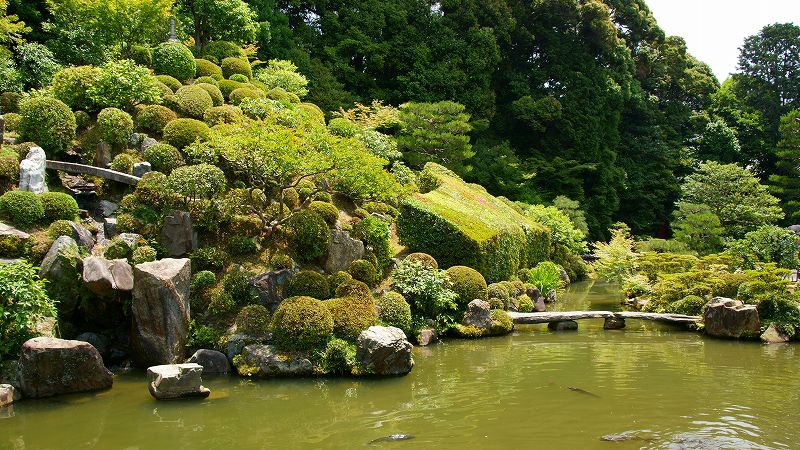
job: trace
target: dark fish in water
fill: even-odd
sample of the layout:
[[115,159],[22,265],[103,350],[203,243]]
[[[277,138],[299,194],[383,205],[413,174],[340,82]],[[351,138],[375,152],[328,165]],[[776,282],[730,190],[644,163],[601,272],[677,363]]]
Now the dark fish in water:
[[625,434],[612,434],[610,435],[605,435],[600,438],[601,441],[615,442],[632,441],[651,441],[654,439],[639,436],[635,435]]
[[569,386],[568,389],[574,392],[580,393],[586,395],[587,395],[594,397],[599,398],[601,397],[597,395],[580,388],[576,387]]
[[406,434],[394,434],[382,437],[381,437],[368,442],[368,445],[383,442],[390,442],[408,440],[415,438],[415,436]]

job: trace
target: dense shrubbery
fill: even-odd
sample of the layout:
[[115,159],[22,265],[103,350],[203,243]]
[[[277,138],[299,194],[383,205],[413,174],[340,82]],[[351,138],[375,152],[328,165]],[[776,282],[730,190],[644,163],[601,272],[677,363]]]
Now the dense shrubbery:
[[296,258],[301,261],[308,262],[313,261],[325,255],[327,252],[330,241],[330,231],[324,219],[317,214],[311,211],[301,211],[292,215],[286,223],[286,235],[290,248],[295,252]]
[[375,266],[371,262],[364,260],[356,260],[351,263],[348,269],[348,273],[356,280],[360,281],[371,287],[375,285],[377,277]]
[[9,191],[0,196],[0,214],[13,224],[22,227],[29,227],[42,221],[45,217],[45,213],[40,197],[31,192],[23,191]]
[[[308,205],[307,209],[316,213],[322,217],[329,226],[333,227],[338,220],[339,216],[339,210],[333,204],[326,202],[317,201],[313,201]],[[299,201],[299,195],[298,198]]]
[[194,77],[197,70],[197,66],[194,58],[190,50],[184,45],[180,43],[167,42],[161,44],[152,51],[153,68],[156,73],[169,75],[179,80],[185,80]]
[[387,326],[393,326],[401,329],[407,331],[411,329],[411,311],[410,306],[403,296],[399,293],[389,291],[377,299],[377,307],[379,311],[379,319],[381,323]]
[[240,45],[227,41],[221,40],[219,41],[213,41],[209,43],[203,48],[204,56],[212,58],[218,63],[226,58],[231,57],[244,58],[245,54]]
[[268,330],[270,323],[270,315],[268,309],[261,305],[248,305],[241,309],[235,320],[237,332],[252,335],[264,335]]
[[287,297],[304,296],[315,298],[320,300],[329,298],[330,288],[327,280],[325,276],[317,272],[309,270],[305,270],[297,273],[290,278],[285,289],[285,293]]
[[44,96],[33,96],[21,101],[19,107],[21,117],[19,127],[20,136],[23,140],[35,142],[43,148],[49,156],[53,156],[63,151],[74,137],[76,130],[75,116],[67,105],[55,98]]
[[39,199],[42,205],[44,212],[44,217],[47,222],[52,222],[58,220],[72,220],[77,217],[79,209],[77,202],[71,195],[60,192],[45,192],[39,195]]
[[299,97],[303,97],[309,92],[306,88],[308,81],[304,75],[297,73],[297,68],[291,61],[283,60],[270,60],[266,68],[259,70],[256,76],[257,79],[265,84],[269,90],[278,87]]
[[214,105],[212,97],[203,87],[196,85],[190,85],[188,86],[183,86],[176,91],[177,102],[182,113],[186,116],[193,118],[202,119],[206,110]]
[[226,79],[230,79],[232,75],[237,74],[243,75],[249,80],[252,76],[252,69],[249,63],[246,59],[235,57],[227,57],[222,60],[220,66],[221,66],[222,74]]
[[204,123],[195,119],[183,118],[170,121],[163,130],[164,140],[171,145],[179,149],[181,149],[196,141],[207,141],[210,135],[210,128]]
[[3,300],[2,311],[0,315],[0,359],[6,359],[16,356],[24,342],[35,335],[35,326],[38,320],[43,317],[56,317],[56,310],[53,301],[49,298],[45,289],[44,281],[39,279],[36,268],[25,261],[8,264],[0,264],[0,296]]
[[140,111],[137,117],[137,124],[139,128],[145,131],[157,134],[161,134],[168,123],[178,118],[177,117],[176,113],[164,106],[160,105],[148,105]]
[[128,141],[130,136],[133,131],[133,120],[129,114],[117,108],[105,108],[97,115],[97,127],[102,139],[112,145],[120,146],[125,145]]
[[203,119],[210,127],[218,124],[235,124],[240,122],[243,120],[244,116],[240,108],[232,105],[224,105],[210,108],[205,111]]
[[133,166],[136,162],[135,158],[131,154],[125,153],[120,153],[114,157],[110,164],[111,170],[117,171],[122,173],[131,174],[132,172]]
[[426,253],[418,252],[409,254],[406,258],[406,260],[411,261],[416,261],[432,269],[438,269],[438,263],[435,258],[430,255]]
[[455,312],[458,308],[456,301],[458,296],[454,291],[450,289],[451,283],[449,277],[445,271],[431,268],[418,261],[404,260],[392,272],[393,289],[402,294],[412,307],[412,313],[419,318],[428,318],[435,319],[440,326],[446,327],[455,322]]
[[594,255],[599,258],[594,264],[594,269],[599,277],[606,280],[621,283],[624,278],[632,274],[636,267],[636,254],[633,249],[635,244],[627,229],[623,228],[611,229],[612,237],[609,243],[598,242],[594,243]]
[[204,77],[209,77],[215,79],[220,79],[223,77],[222,70],[218,65],[210,61],[203,59],[195,59],[196,68],[195,77],[199,79],[199,78]]
[[333,333],[333,319],[329,310],[322,301],[309,297],[293,297],[283,301],[272,316],[272,328],[275,342],[283,348],[302,350],[316,348],[325,342]]
[[371,295],[365,296],[349,296],[336,298],[323,302],[330,312],[333,319],[333,331],[334,335],[340,338],[351,341],[355,341],[362,331],[375,324],[377,318],[373,301]]
[[757,262],[774,262],[780,267],[793,269],[800,267],[800,260],[798,260],[798,251],[800,251],[800,238],[791,230],[772,225],[766,225],[746,234],[743,239],[733,242],[729,245],[728,252],[742,261],[742,266],[748,268],[754,268]]
[[208,93],[212,100],[213,106],[216,107],[223,105],[225,100],[223,95],[217,85],[215,84],[201,82],[197,82],[192,86],[195,86],[204,89]]
[[157,80],[151,76],[148,69],[137,65],[132,60],[124,60],[120,61],[111,61],[100,67],[100,74],[87,90],[87,96],[96,107],[113,107],[123,109],[128,109],[139,104],[149,104],[158,103],[161,98],[161,91],[156,84]]
[[51,88],[53,96],[61,101],[74,110],[89,110],[93,108],[93,103],[89,98],[87,94],[88,88],[94,84],[101,72],[98,68],[91,66],[66,67],[55,74],[51,83]]
[[477,270],[464,266],[454,266],[447,269],[447,273],[451,283],[450,289],[456,293],[456,300],[460,308],[465,308],[473,300],[477,299],[485,301],[488,299],[487,284],[483,276]]
[[142,263],[155,261],[157,258],[157,251],[152,247],[148,245],[143,245],[135,248],[131,256],[131,263],[134,265],[142,264]]
[[[0,192],[4,192],[8,187],[17,183],[19,175],[19,156],[16,152],[0,149]],[[5,117],[11,114],[5,114],[4,117]]]
[[390,243],[390,233],[388,223],[371,216],[362,219],[353,226],[353,235],[358,239],[362,240],[366,248],[374,254],[376,261],[377,274],[380,279],[384,276],[392,263],[393,254]]

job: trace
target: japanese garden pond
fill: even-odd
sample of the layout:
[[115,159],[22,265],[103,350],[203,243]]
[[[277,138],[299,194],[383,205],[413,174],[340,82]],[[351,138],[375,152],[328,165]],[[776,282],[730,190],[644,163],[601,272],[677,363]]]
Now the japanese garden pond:
[[[676,328],[628,319],[625,330],[603,331],[601,319],[581,322],[578,332],[549,333],[545,325],[520,326],[509,336],[479,340],[448,340],[430,347],[413,349],[416,366],[408,376],[388,379],[313,379],[250,381],[233,376],[203,379],[213,394],[206,400],[158,402],[148,395],[144,374],[117,375],[110,391],[19,402],[0,421],[0,448],[123,448],[156,449],[168,444],[175,448],[359,448],[376,439],[393,434],[414,435],[411,440],[375,442],[373,448],[705,448],[795,448],[800,440],[800,359],[796,345],[765,346],[755,342],[717,340]],[[618,309],[619,293],[613,286],[590,282],[574,284],[562,297],[558,309]],[[622,435],[637,438],[620,442],[600,441],[604,435]]]

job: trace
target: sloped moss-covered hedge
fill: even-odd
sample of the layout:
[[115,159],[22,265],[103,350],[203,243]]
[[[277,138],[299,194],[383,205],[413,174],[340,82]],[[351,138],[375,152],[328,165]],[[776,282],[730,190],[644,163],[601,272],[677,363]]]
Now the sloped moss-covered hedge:
[[442,267],[461,265],[476,268],[490,283],[507,279],[521,268],[530,267],[548,258],[550,246],[550,230],[545,227],[526,218],[500,199],[492,196],[480,186],[466,183],[451,171],[435,163],[427,163],[423,171],[425,176],[436,181],[434,189],[424,194],[417,194],[404,202],[400,209],[401,213],[397,221],[397,231],[402,243],[414,250],[424,251],[435,257]]

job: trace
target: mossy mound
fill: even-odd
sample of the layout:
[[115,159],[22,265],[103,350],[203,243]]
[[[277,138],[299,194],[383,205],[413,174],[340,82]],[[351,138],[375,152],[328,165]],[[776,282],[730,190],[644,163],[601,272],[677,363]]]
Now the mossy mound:
[[329,310],[322,301],[309,297],[293,297],[282,302],[275,312],[272,319],[272,328],[275,341],[281,348],[303,350],[317,348],[323,344],[332,334],[334,329],[333,319]]
[[488,299],[488,290],[486,282],[484,278],[477,270],[464,266],[453,266],[446,270],[452,284],[451,288],[457,295],[457,302],[460,308],[465,308],[473,300],[477,299],[487,301]]
[[409,304],[401,294],[391,291],[386,293],[377,300],[377,308],[379,312],[379,318],[381,322],[387,326],[393,326],[405,330],[410,330],[411,326],[411,310]]
[[342,339],[351,341],[355,341],[362,331],[375,324],[377,317],[375,311],[374,304],[371,296],[349,296],[345,297],[335,298],[324,302],[324,305],[330,310],[333,320],[333,331],[334,335]]
[[401,205],[401,212],[397,222],[397,231],[402,243],[412,249],[423,249],[434,257],[443,267],[462,265],[476,268],[487,280],[494,282],[509,278],[521,268],[533,266],[549,257],[550,233],[549,229],[523,216],[504,201],[491,195],[481,186],[466,183],[451,171],[435,163],[427,163],[422,173],[431,181],[429,192],[416,194]]
[[286,295],[289,297],[302,296],[306,296],[318,299],[325,299],[329,297],[330,288],[327,280],[325,276],[317,272],[309,270],[305,270],[297,273],[289,280],[286,286]]

